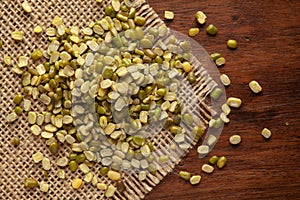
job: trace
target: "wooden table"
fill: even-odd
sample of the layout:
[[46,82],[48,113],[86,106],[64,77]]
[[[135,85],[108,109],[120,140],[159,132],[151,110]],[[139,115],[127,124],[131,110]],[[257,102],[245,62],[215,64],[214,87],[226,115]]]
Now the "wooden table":
[[[296,0],[260,0],[248,1],[226,0],[201,1],[191,0],[147,0],[162,19],[165,10],[172,10],[175,14],[175,20],[167,23],[168,27],[186,34],[189,28],[198,26],[195,21],[194,14],[199,10],[205,12],[208,18],[205,26],[200,28],[200,34],[194,38],[210,53],[219,52],[223,54],[227,61],[226,66],[220,68],[221,73],[225,73],[230,76],[232,83],[227,89],[227,96],[234,96],[241,97],[244,105],[239,109],[233,111],[230,115],[231,122],[223,130],[221,137],[213,151],[210,155],[225,155],[228,159],[228,165],[222,170],[216,169],[213,174],[209,175],[201,173],[201,165],[208,162],[208,158],[202,159],[197,158],[196,147],[184,159],[181,166],[176,166],[175,171],[186,170],[196,174],[203,174],[201,185],[193,186],[178,177],[175,172],[169,175],[147,196],[145,200],[162,200],[227,199],[286,199],[291,200],[300,199],[300,50],[300,2]],[[261,95],[255,95],[249,91],[248,84],[253,79],[258,80],[264,89]],[[227,140],[232,134],[238,134],[242,136],[242,143],[237,147],[232,147]],[[206,35],[205,29],[207,25],[212,23],[217,26],[219,31],[216,37]],[[264,127],[268,127],[274,133],[268,142],[259,134]],[[229,50],[226,46],[226,41],[231,38],[236,39],[239,45],[237,50]]]

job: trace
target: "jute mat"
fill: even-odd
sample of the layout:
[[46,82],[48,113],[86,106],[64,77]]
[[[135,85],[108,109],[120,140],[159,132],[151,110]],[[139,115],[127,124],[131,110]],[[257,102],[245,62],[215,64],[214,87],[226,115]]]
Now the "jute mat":
[[[62,150],[56,157],[52,156],[46,146],[45,141],[38,137],[31,134],[30,132],[25,113],[15,122],[9,125],[4,118],[13,110],[13,106],[12,98],[18,93],[22,93],[21,78],[12,72],[11,67],[5,66],[2,59],[5,54],[9,55],[15,64],[20,55],[29,55],[35,49],[45,49],[47,44],[47,39],[45,34],[34,34],[33,29],[37,24],[45,28],[50,26],[53,17],[57,15],[63,17],[67,26],[79,26],[80,28],[88,26],[89,22],[101,19],[104,15],[104,7],[111,1],[104,1],[100,4],[93,0],[51,0],[47,1],[39,0],[33,0],[29,1],[33,9],[32,13],[26,14],[22,9],[20,0],[1,0],[0,5],[0,37],[5,44],[0,52],[0,79],[1,103],[0,107],[1,111],[0,120],[0,199],[105,199],[104,192],[89,184],[85,184],[78,190],[74,190],[71,186],[71,181],[76,177],[81,177],[84,175],[78,170],[74,174],[66,169],[66,179],[59,179],[56,172],[57,168],[54,163],[57,157],[67,156],[71,149],[66,145],[62,146]],[[175,154],[171,156],[172,164],[159,169],[156,175],[148,174],[147,179],[142,182],[138,180],[138,174],[134,173],[124,173],[122,177],[126,186],[126,191],[123,193],[116,192],[114,199],[143,199],[175,166],[188,151],[186,150],[179,159]],[[37,151],[41,151],[45,155],[52,158],[52,169],[46,182],[50,184],[50,189],[48,193],[43,193],[37,189],[28,189],[24,188],[24,181],[25,177],[33,177],[39,180],[43,180],[40,170],[42,164],[35,164],[32,160],[31,155]],[[209,92],[216,84],[207,74],[203,67],[195,70],[198,77],[198,83],[192,88],[200,99],[204,99]],[[136,4],[139,14],[147,18],[147,24],[144,26],[158,26],[164,23],[148,4],[143,0]],[[192,108],[199,113],[198,114],[203,124],[207,125],[211,115],[210,110],[205,101],[200,101],[196,108]],[[158,148],[171,142],[173,138],[167,131],[156,135],[153,140],[154,146]],[[16,42],[11,39],[11,32],[16,30],[23,31],[24,37],[21,42]],[[9,143],[14,135],[21,139],[20,145],[15,148]],[[33,100],[33,110],[39,112],[43,110],[43,106]],[[99,181],[109,183],[108,178],[99,176]],[[97,175],[101,166],[96,164],[93,169]],[[192,101],[192,96],[187,96],[190,94],[182,94],[187,97],[186,102]],[[191,140],[192,147],[197,143]]]

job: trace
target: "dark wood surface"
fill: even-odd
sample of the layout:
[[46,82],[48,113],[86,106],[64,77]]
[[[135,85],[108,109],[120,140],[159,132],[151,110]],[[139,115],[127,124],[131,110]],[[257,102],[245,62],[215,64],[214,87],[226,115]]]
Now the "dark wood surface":
[[[230,76],[232,83],[227,90],[227,96],[234,96],[241,97],[244,103],[240,109],[233,111],[230,115],[231,123],[225,127],[219,140],[211,155],[225,155],[228,159],[228,165],[222,170],[216,169],[212,175],[201,174],[201,165],[208,162],[208,158],[197,159],[196,147],[183,160],[182,165],[176,167],[174,172],[169,175],[147,196],[146,200],[156,199],[160,200],[227,199],[286,199],[291,200],[300,199],[300,49],[300,1],[294,0],[256,0],[252,1],[224,0],[205,1],[187,0],[147,0],[162,19],[164,10],[172,10],[175,14],[175,20],[167,23],[168,27],[186,34],[189,28],[197,26],[193,15],[198,9],[206,13],[208,17],[206,25],[201,28],[200,34],[194,38],[206,49],[208,53],[219,52],[223,54],[227,61],[226,66],[220,68],[221,73],[225,73]],[[202,175],[201,185],[193,186],[179,178],[175,172],[180,170],[185,170]],[[262,94],[258,95],[251,93],[248,87],[248,82],[254,79],[258,80],[263,88]],[[243,142],[237,147],[232,147],[227,140],[232,134],[240,134]],[[219,31],[216,37],[206,36],[205,29],[211,22],[218,27]],[[273,133],[272,137],[268,142],[259,134],[264,127],[268,127]],[[226,41],[231,38],[236,39],[239,45],[237,50],[229,50],[226,46]]]

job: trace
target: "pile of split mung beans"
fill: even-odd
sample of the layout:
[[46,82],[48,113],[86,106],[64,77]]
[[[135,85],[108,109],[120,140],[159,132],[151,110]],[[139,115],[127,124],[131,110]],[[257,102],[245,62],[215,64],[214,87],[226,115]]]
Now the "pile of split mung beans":
[[[85,176],[75,178],[70,185],[75,189],[79,189],[83,183],[88,183],[104,191],[106,197],[112,197],[116,191],[123,192],[126,188],[122,180],[121,169],[133,169],[139,171],[139,181],[145,180],[148,173],[156,173],[155,161],[162,164],[169,160],[169,155],[162,155],[157,161],[152,154],[156,147],[147,138],[146,125],[163,121],[162,129],[172,133],[179,148],[186,149],[185,134],[189,131],[180,125],[185,124],[191,128],[191,136],[198,141],[204,133],[203,127],[193,117],[178,98],[177,94],[181,79],[185,79],[191,84],[195,84],[197,79],[190,61],[193,56],[188,42],[178,40],[171,36],[167,42],[160,40],[168,34],[168,28],[163,25],[159,27],[146,29],[142,28],[146,22],[145,18],[136,14],[136,10],[126,1],[113,0],[105,9],[105,17],[89,24],[89,26],[81,29],[73,26],[67,27],[62,18],[58,16],[54,17],[51,27],[45,29],[37,24],[33,31],[37,34],[45,33],[48,37],[48,45],[46,50],[36,49],[29,56],[25,55],[19,56],[17,63],[13,65],[11,58],[6,54],[3,59],[6,65],[12,66],[12,71],[21,77],[23,88],[22,93],[16,95],[13,100],[15,105],[14,109],[6,118],[9,123],[15,122],[23,111],[27,113],[30,129],[33,135],[42,137],[49,150],[53,156],[49,157],[39,151],[32,154],[32,161],[41,165],[41,172],[45,178],[39,181],[34,178],[26,178],[24,184],[26,188],[35,188],[39,187],[42,192],[48,192],[49,188],[47,177],[49,173],[55,173],[63,180],[66,176],[66,170],[73,172],[80,170]],[[241,106],[241,99],[230,97],[222,107],[223,112],[218,119],[211,119],[209,126],[218,127],[221,122],[229,123],[230,106],[237,108]],[[209,163],[202,166],[202,171],[211,174],[214,170],[214,163],[220,168],[226,166],[227,158],[214,156],[210,158]],[[189,172],[181,171],[178,175],[194,185],[200,183],[201,175],[193,175]],[[70,145],[72,151],[69,156],[57,157],[64,143]],[[217,66],[225,65],[225,60],[219,53],[215,53],[210,56]],[[37,100],[46,107],[41,113],[32,110],[31,100]],[[258,82],[250,81],[249,86],[254,93],[259,93],[262,89]],[[10,33],[13,39],[21,42],[23,38],[23,32],[17,30]],[[199,10],[196,14],[197,21],[200,25],[205,24],[206,15]],[[230,137],[230,144],[236,145],[240,143],[242,139],[238,134]],[[214,25],[209,25],[206,30],[209,35],[216,35],[218,30]],[[231,83],[228,75],[222,74],[220,78],[222,83],[227,87]],[[222,91],[216,87],[211,94],[212,99],[218,99]],[[22,5],[24,12],[32,12],[30,4],[26,0]],[[32,66],[28,65],[30,58],[34,62],[43,59],[47,60],[42,64]],[[166,20],[174,20],[174,13],[166,10],[165,15]],[[228,40],[227,46],[232,49],[237,48],[237,42],[233,40]],[[189,30],[189,36],[196,36],[199,32],[199,28],[193,28]],[[112,181],[108,184],[99,181],[99,176],[106,176]],[[17,137],[13,137],[11,144],[17,146],[22,141]],[[101,167],[97,173],[91,171],[96,163],[101,163]],[[270,137],[271,133],[268,129],[264,129],[261,134],[266,138]],[[202,154],[207,151],[206,147],[200,146],[197,151]],[[59,169],[53,172],[53,160]],[[0,49],[4,44],[0,40]]]

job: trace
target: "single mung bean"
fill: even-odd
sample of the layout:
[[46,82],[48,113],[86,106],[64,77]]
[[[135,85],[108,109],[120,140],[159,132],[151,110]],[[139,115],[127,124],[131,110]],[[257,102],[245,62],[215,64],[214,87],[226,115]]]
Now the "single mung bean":
[[23,111],[23,110],[20,106],[16,106],[14,110],[14,112],[18,115],[20,115]]
[[231,111],[231,110],[227,103],[226,103],[224,104],[223,104],[221,108],[222,108],[223,113],[225,113],[225,115],[229,115]]
[[196,77],[195,73],[191,71],[190,73],[189,71],[187,78],[190,84],[192,84],[196,82]]
[[103,176],[107,174],[109,170],[109,168],[107,167],[102,167],[100,170],[100,174]]
[[127,153],[125,158],[128,160],[132,160],[135,154],[133,150],[131,149],[129,149]]
[[261,133],[262,135],[265,139],[269,139],[270,138],[272,134],[270,130],[266,128],[264,128]]
[[164,156],[160,156],[158,159],[158,162],[161,163],[165,163],[169,161],[170,156],[168,155],[162,155]]
[[181,133],[182,129],[181,127],[177,126],[171,126],[170,128],[170,132],[174,134],[176,134]]
[[57,176],[61,179],[65,179],[65,170],[61,169],[58,169],[57,172]]
[[196,15],[195,16],[195,17],[197,21],[200,25],[203,25],[206,21],[207,16],[201,11],[197,11]]
[[120,1],[118,0],[113,0],[111,3],[112,7],[115,12],[119,12],[119,11],[121,7]]
[[106,5],[105,11],[105,15],[109,16],[113,16],[111,15],[115,14],[115,12],[112,7],[113,6],[109,5],[107,7]]
[[136,9],[133,7],[131,7],[128,14],[128,18],[131,19],[135,17],[136,13]]
[[183,70],[187,73],[191,72],[192,68],[191,64],[188,62],[183,62],[182,65]]
[[107,185],[104,183],[97,183],[96,187],[101,190],[106,191],[107,189]]
[[198,147],[197,152],[200,154],[205,155],[209,153],[209,146],[205,145],[202,145]]
[[211,93],[210,92],[210,97],[215,100],[218,100],[219,98],[223,93],[222,89],[221,89],[217,87],[216,88],[215,87]]
[[72,187],[75,189],[79,189],[80,187],[83,183],[82,179],[78,178],[75,178],[72,182]]
[[211,146],[215,144],[217,140],[216,136],[212,135],[209,135],[207,141],[207,145]]
[[110,172],[109,170],[107,174],[108,178],[109,178],[114,181],[117,181],[121,179],[121,174],[118,172],[117,172],[110,170]]
[[210,35],[216,35],[218,31],[217,27],[216,27],[212,24],[210,24],[206,29],[207,33]]
[[18,94],[14,97],[13,102],[17,105],[19,105],[23,99],[23,95],[22,94]]
[[85,182],[90,183],[92,181],[93,177],[94,176],[92,172],[90,172],[85,175],[84,180]]
[[[7,55],[4,55],[3,60],[6,65],[11,65],[11,57]],[[18,69],[19,69],[19,68],[18,67]]]
[[32,12],[32,9],[30,5],[27,1],[25,1],[22,3],[22,7],[24,11],[28,13]]
[[14,136],[11,140],[11,144],[14,146],[18,146],[20,143],[20,139],[18,137]]
[[146,142],[146,138],[142,136],[138,135],[134,136],[133,137],[133,142],[138,145],[141,146],[143,146],[145,143]]
[[34,50],[31,54],[31,58],[35,61],[43,57],[43,52],[41,50],[37,49],[38,50]]
[[229,105],[231,107],[235,108],[239,108],[241,106],[242,102],[242,100],[238,98],[233,97],[229,97],[227,100],[227,105]]
[[59,152],[59,144],[56,142],[54,142],[50,144],[49,149],[52,154],[55,155]]
[[32,158],[35,163],[38,163],[43,160],[44,157],[42,153],[38,151],[38,152],[32,155]]
[[32,111],[28,112],[28,120],[29,124],[35,124],[36,122],[36,113]]
[[215,60],[216,65],[219,67],[225,65],[226,61],[224,57],[219,57],[219,58]]
[[179,174],[179,176],[183,179],[187,181],[189,181],[191,177],[191,173],[186,171],[180,171]]
[[215,155],[211,157],[210,156],[209,163],[213,165],[216,164],[219,158],[219,157]]
[[230,144],[234,145],[238,145],[241,141],[241,136],[239,135],[233,135],[231,136],[230,136],[229,140]]
[[157,90],[156,93],[156,94],[160,96],[164,96],[165,95],[167,91],[166,88],[161,88]]
[[140,171],[138,177],[139,180],[142,181],[146,179],[147,177],[147,172],[145,171]]
[[199,184],[201,180],[201,176],[199,175],[195,175],[190,178],[190,183],[193,185]]
[[238,41],[231,39],[227,41],[227,47],[231,49],[236,49],[237,47],[237,42]]
[[227,158],[224,156],[223,156],[219,158],[217,162],[218,169],[219,167],[220,169],[224,167],[225,166],[227,162]]
[[123,192],[126,190],[126,187],[123,181],[122,180],[118,180],[120,181],[117,181],[116,186],[117,190],[122,193]]
[[88,166],[84,163],[83,163],[79,165],[79,169],[85,174],[87,174],[90,170]]
[[230,79],[229,78],[226,74],[222,74],[221,76],[220,74],[220,79],[223,85],[225,86],[229,86],[231,83]]
[[51,164],[49,158],[43,157],[42,161],[42,165],[43,169],[47,171],[51,169]]
[[31,132],[35,135],[40,135],[42,131],[41,127],[35,124],[30,127]]
[[40,191],[44,192],[48,192],[49,188],[49,184],[48,184],[43,181],[42,180],[39,184],[40,188]]
[[6,121],[11,123],[12,122],[16,121],[18,119],[18,115],[14,112],[10,113],[6,116]]
[[143,26],[146,22],[146,19],[145,18],[140,16],[136,16],[134,19],[135,24],[139,26]]
[[214,169],[214,167],[210,165],[206,164],[203,164],[201,169],[202,169],[203,172],[211,174],[209,173],[213,173]]
[[179,114],[173,117],[173,121],[169,121],[168,119],[168,123],[172,123],[170,124],[174,123],[176,125],[180,125],[182,118],[183,117]]
[[26,178],[25,181],[24,186],[27,188],[35,188],[39,186],[38,181],[36,179],[30,178]]
[[174,18],[174,12],[170,11],[164,11],[164,18],[167,20],[173,20]]
[[193,37],[199,34],[200,30],[199,28],[190,28],[188,32],[189,36]]
[[219,128],[224,124],[222,119],[220,117],[218,118],[214,121],[213,127],[217,129]]
[[256,93],[256,94],[261,92],[262,91],[262,87],[261,86],[257,81],[254,80],[249,83],[249,88],[250,88],[252,92]]
[[99,123],[101,128],[106,128],[107,124],[107,117],[105,116],[101,116],[99,119]]
[[69,167],[71,172],[75,172],[77,170],[78,166],[77,162],[74,160],[73,160],[69,162]]
[[34,27],[34,32],[38,34],[42,32],[43,30],[41,26],[38,25]]
[[21,41],[23,38],[23,32],[19,31],[15,31],[11,33],[11,37],[15,40],[17,41]]
[[224,112],[223,111],[220,115],[220,119],[225,123],[229,123],[230,121],[230,120]]
[[109,185],[104,195],[106,195],[104,196],[108,198],[113,197],[114,193],[116,192],[117,188],[112,185]]
[[193,118],[189,113],[185,113],[183,116],[183,118],[184,122],[188,125],[192,125],[194,121],[193,122]]

